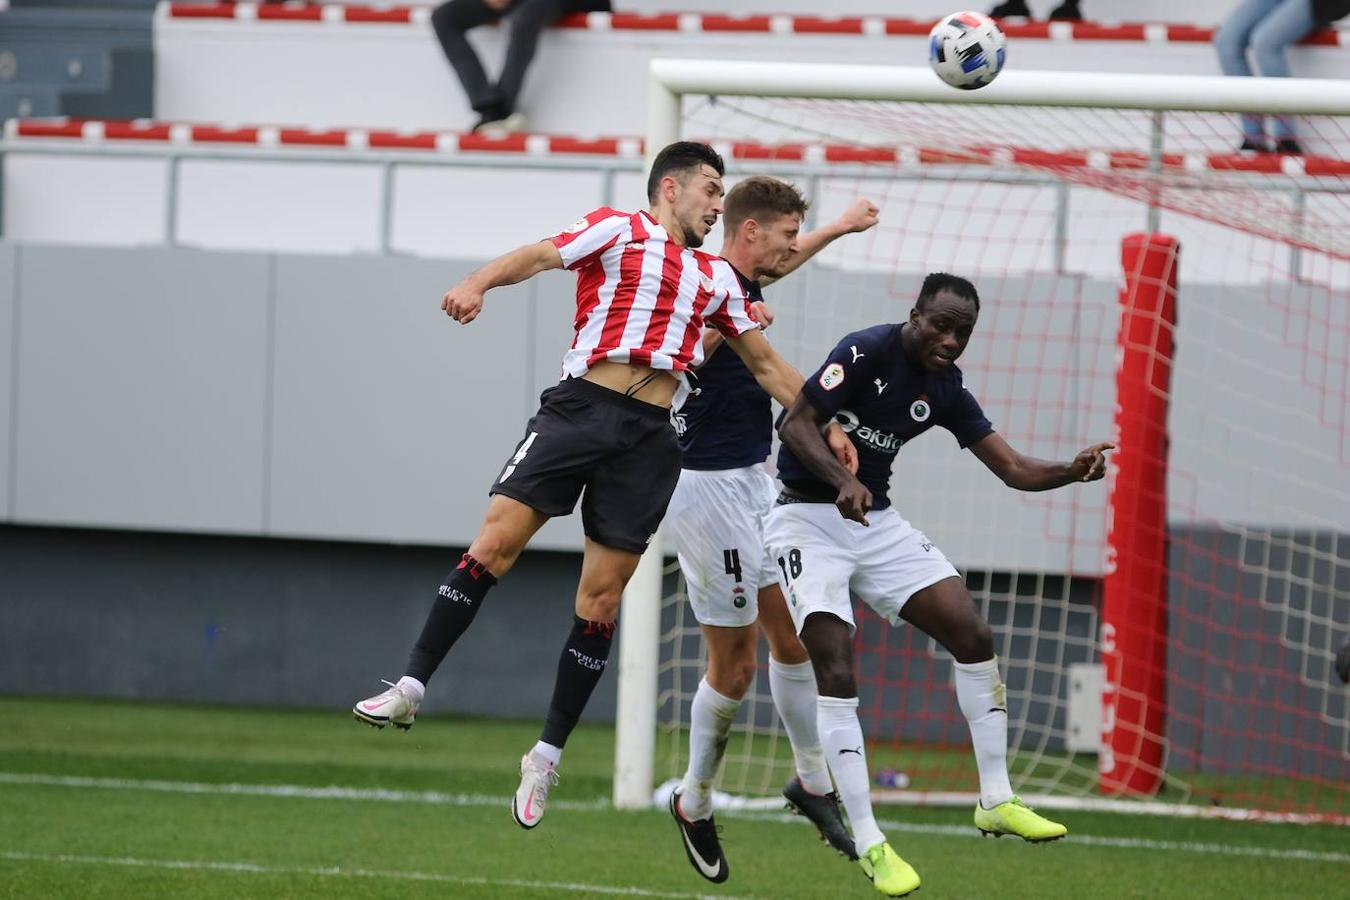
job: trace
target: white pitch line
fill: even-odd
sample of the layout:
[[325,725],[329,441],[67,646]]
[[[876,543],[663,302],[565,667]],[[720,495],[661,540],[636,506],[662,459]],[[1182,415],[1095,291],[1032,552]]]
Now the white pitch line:
[[[0,772],[0,783],[196,794],[234,795],[333,800],[391,802],[470,807],[506,805],[508,796],[420,791],[348,788],[339,786],[315,787],[296,785],[271,785],[228,783],[210,783],[89,777]],[[575,801],[555,800],[550,802],[550,808],[580,810],[596,810],[608,808],[610,804],[603,797],[592,801]]]
[[[505,796],[438,792],[351,788],[338,786],[312,787],[297,785],[224,784],[0,772],[0,784],[30,785],[214,795],[257,796],[308,799],[390,802],[467,807],[491,807],[506,804]],[[1097,846],[1317,862],[1350,863],[1350,853],[1342,853],[1221,844],[1165,841],[1072,833],[1068,839],[1070,843]],[[972,827],[949,825],[924,825],[889,820],[878,823],[888,830],[908,833],[976,838],[982,837]],[[595,811],[612,808],[605,798],[588,801],[552,800],[549,807],[556,809]],[[802,817],[726,810],[723,816],[798,824],[803,823]]]
[[424,872],[353,869],[334,867],[274,867],[244,862],[223,862],[184,860],[156,860],[127,857],[106,857],[60,854],[42,854],[0,850],[0,860],[97,865],[177,870],[201,870],[249,874],[388,879],[494,887],[503,887],[544,891],[562,891],[591,895],[632,896],[684,900],[755,900],[747,895],[712,895],[651,890],[637,887],[621,887],[580,883],[514,879],[495,879]]

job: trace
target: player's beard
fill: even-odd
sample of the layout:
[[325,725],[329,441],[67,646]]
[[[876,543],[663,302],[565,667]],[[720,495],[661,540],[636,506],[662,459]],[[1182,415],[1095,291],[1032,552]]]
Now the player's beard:
[[695,249],[700,248],[704,242],[704,237],[698,234],[694,227],[687,225],[683,227],[686,248]]

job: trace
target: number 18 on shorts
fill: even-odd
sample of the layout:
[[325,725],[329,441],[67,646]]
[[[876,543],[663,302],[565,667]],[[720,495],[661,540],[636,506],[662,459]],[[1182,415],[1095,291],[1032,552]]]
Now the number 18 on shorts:
[[794,623],[799,633],[807,617],[814,612],[830,613],[855,628],[851,597],[856,595],[891,624],[899,624],[901,610],[912,594],[947,578],[959,576],[954,567],[933,543],[891,507],[868,514],[869,528],[842,518],[833,503],[792,503],[773,507],[765,531],[766,545],[777,566]]

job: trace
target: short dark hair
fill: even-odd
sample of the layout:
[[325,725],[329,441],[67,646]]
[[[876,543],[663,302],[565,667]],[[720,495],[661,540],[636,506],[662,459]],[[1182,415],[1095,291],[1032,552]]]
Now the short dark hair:
[[809,205],[796,186],[776,178],[764,176],[753,176],[737,183],[725,197],[723,218],[725,231],[733,233],[747,218],[762,221],[793,214],[803,217]]
[[710,165],[721,177],[725,171],[725,165],[721,156],[708,144],[696,142],[679,141],[665,147],[657,154],[650,171],[647,188],[649,203],[655,203],[660,183],[663,177],[676,172],[677,179],[683,183],[685,174],[704,164]]
[[927,275],[922,285],[916,303],[916,307],[920,312],[924,311],[928,301],[944,290],[949,291],[962,298],[973,302],[977,314],[980,310],[980,300],[975,286],[967,279],[946,273],[938,272]]

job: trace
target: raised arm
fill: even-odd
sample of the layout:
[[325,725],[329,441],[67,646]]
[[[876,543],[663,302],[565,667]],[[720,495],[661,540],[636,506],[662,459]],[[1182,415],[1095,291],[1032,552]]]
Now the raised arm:
[[561,268],[564,264],[560,252],[552,241],[545,240],[523,246],[493,260],[471,273],[443,296],[441,307],[451,317],[461,324],[467,324],[475,319],[481,310],[484,293],[493,288],[522,282],[544,271]]
[[735,337],[727,337],[728,342],[744,362],[758,383],[777,401],[785,408],[790,406],[800,391],[804,380],[802,375],[779,355],[759,329],[753,329]]
[[835,240],[847,234],[866,231],[877,224],[879,211],[877,206],[865,198],[859,198],[837,219],[826,225],[800,235],[797,240],[797,252],[791,257],[784,270],[774,277],[760,278],[761,285],[767,285],[791,273]]
[[1023,455],[1011,446],[997,432],[992,432],[970,446],[970,451],[1008,486],[1021,491],[1041,491],[1058,488],[1074,482],[1088,482],[1102,479],[1105,473],[1105,452],[1115,448],[1114,444],[1107,442],[1095,444],[1081,451],[1069,462],[1053,462]]
[[799,394],[789,408],[778,431],[783,442],[812,473],[838,491],[836,506],[845,518],[867,525],[866,515],[872,500],[870,492],[836,457],[821,432],[824,417],[804,395]]

